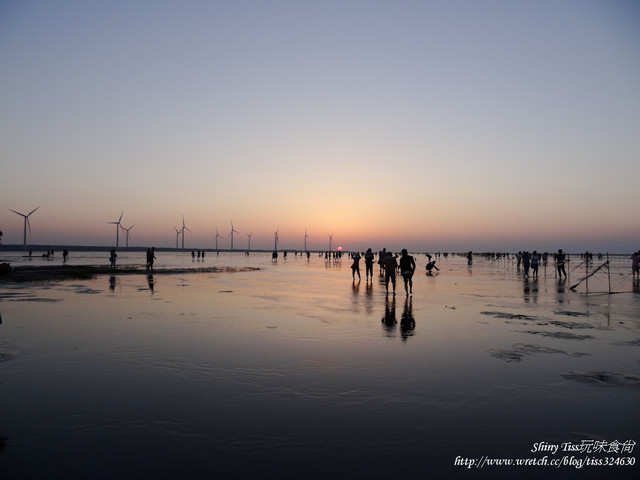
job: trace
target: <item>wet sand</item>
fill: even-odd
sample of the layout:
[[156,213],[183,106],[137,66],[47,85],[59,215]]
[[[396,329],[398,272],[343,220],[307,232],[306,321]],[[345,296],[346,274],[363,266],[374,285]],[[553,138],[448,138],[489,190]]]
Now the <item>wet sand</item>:
[[127,265],[114,268],[98,265],[71,265],[63,264],[61,265],[19,266],[11,267],[11,271],[0,276],[0,285],[23,282],[56,281],[79,279],[91,279],[101,275],[115,275],[119,276],[126,275],[167,275],[209,273],[248,271],[258,270],[258,267],[220,267],[216,266],[182,267],[165,267],[149,269],[138,265]]
[[635,478],[636,467],[488,467],[470,470],[455,464],[457,457],[542,458],[544,454],[530,452],[535,442],[639,441],[640,425],[636,409],[640,398],[640,299],[630,278],[618,276],[620,294],[595,294],[608,288],[608,279],[592,278],[588,293],[582,284],[574,293],[548,269],[538,280],[526,280],[510,263],[479,260],[469,269],[461,258],[440,259],[438,276],[424,275],[424,259],[419,257],[413,296],[406,298],[400,278],[396,297],[386,295],[377,268],[374,282],[352,282],[348,260],[328,264],[319,258],[289,258],[272,264],[265,258],[207,258],[208,272],[99,275],[89,279],[0,283],[0,436],[0,470],[15,478],[354,478],[514,478]]

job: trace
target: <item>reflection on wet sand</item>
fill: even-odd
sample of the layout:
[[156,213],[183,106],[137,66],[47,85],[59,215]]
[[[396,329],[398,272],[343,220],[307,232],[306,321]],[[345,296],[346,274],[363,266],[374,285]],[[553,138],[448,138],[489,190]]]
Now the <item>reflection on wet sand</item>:
[[411,296],[405,298],[403,313],[402,313],[400,326],[401,336],[403,341],[406,341],[407,339],[415,334],[415,329],[416,323],[413,315],[412,308],[412,302],[413,298]]
[[382,322],[386,336],[391,337],[395,336],[394,334],[397,323],[396,314],[396,301],[395,296],[389,297],[387,296],[385,299],[385,306],[384,315],[382,319]]

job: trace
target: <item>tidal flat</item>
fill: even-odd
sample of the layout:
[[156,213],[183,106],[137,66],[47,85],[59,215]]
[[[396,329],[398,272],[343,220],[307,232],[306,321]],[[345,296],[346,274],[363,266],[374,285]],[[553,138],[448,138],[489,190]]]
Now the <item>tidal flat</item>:
[[[558,280],[550,264],[537,279],[525,279],[512,261],[477,258],[470,267],[463,257],[438,258],[438,275],[425,275],[425,256],[418,256],[412,296],[406,296],[399,276],[396,295],[387,295],[377,264],[373,281],[352,281],[349,258],[337,261],[289,255],[272,263],[269,254],[230,254],[210,255],[199,264],[183,259],[159,259],[159,267],[183,265],[187,271],[160,273],[102,274],[86,279],[1,283],[0,290],[0,470],[8,478],[52,479],[173,478],[492,478],[636,478],[634,465],[562,465],[510,466],[487,463],[487,459],[536,459],[636,458],[639,451],[557,453],[533,450],[535,444],[627,445],[640,440],[640,293],[622,264],[614,276],[614,293],[609,293],[610,278],[592,276],[588,285],[569,290],[578,271],[567,281]],[[213,271],[188,271],[188,266],[205,267]]]

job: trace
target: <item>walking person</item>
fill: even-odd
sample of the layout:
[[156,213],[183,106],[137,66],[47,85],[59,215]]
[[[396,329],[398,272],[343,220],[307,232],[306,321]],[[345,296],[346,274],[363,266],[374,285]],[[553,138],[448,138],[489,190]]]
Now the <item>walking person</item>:
[[564,254],[562,249],[559,249],[557,254],[555,255],[556,265],[558,276],[560,279],[564,273],[565,280],[567,278],[567,274],[565,269],[566,255]]
[[381,264],[384,270],[385,274],[385,286],[387,296],[389,291],[389,282],[393,283],[392,284],[393,290],[393,295],[397,294],[396,293],[396,272],[398,265],[396,258],[392,254],[391,252],[387,252],[385,257],[382,259]]
[[365,260],[365,266],[366,278],[368,282],[369,276],[371,276],[371,280],[373,280],[373,271],[374,255],[371,248],[368,248],[367,251],[364,256]]
[[537,278],[538,276],[538,269],[540,260],[540,256],[538,255],[537,251],[534,250],[530,258],[531,264],[531,266],[532,276]]
[[415,260],[413,256],[409,255],[407,249],[402,249],[399,265],[401,274],[403,278],[405,291],[407,296],[412,293],[412,278],[416,268]]
[[530,262],[531,258],[529,252],[525,251],[522,256],[522,263],[524,271],[524,278],[527,279],[529,278]]
[[355,275],[357,274],[360,282],[361,276],[360,271],[359,262],[361,258],[359,252],[355,252],[352,256],[353,262],[351,266],[352,272],[352,277],[355,282]]
[[156,259],[155,254],[155,247],[151,247],[153,248],[147,250],[147,261],[146,266],[147,270],[153,270],[153,267],[155,259]]
[[384,266],[383,263],[386,258],[387,255],[386,248],[383,248],[380,252],[379,250],[378,258],[378,262],[380,269],[380,275],[382,275],[384,270]]
[[111,269],[115,269],[116,265],[116,262],[117,256],[115,247],[110,250],[110,267]]

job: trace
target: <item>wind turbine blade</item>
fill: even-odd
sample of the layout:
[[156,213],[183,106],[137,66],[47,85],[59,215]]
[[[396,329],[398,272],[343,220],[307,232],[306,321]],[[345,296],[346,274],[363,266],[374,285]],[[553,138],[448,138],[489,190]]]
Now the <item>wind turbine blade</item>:
[[121,220],[123,215],[123,210],[122,212],[117,223],[120,223]]
[[28,228],[29,234],[31,234],[30,222],[28,216],[25,216],[25,221]]
[[11,209],[8,209],[11,211],[21,216],[25,217],[25,215],[21,213]]
[[35,212],[35,211],[39,209],[39,206],[37,207],[26,215],[28,216]]

